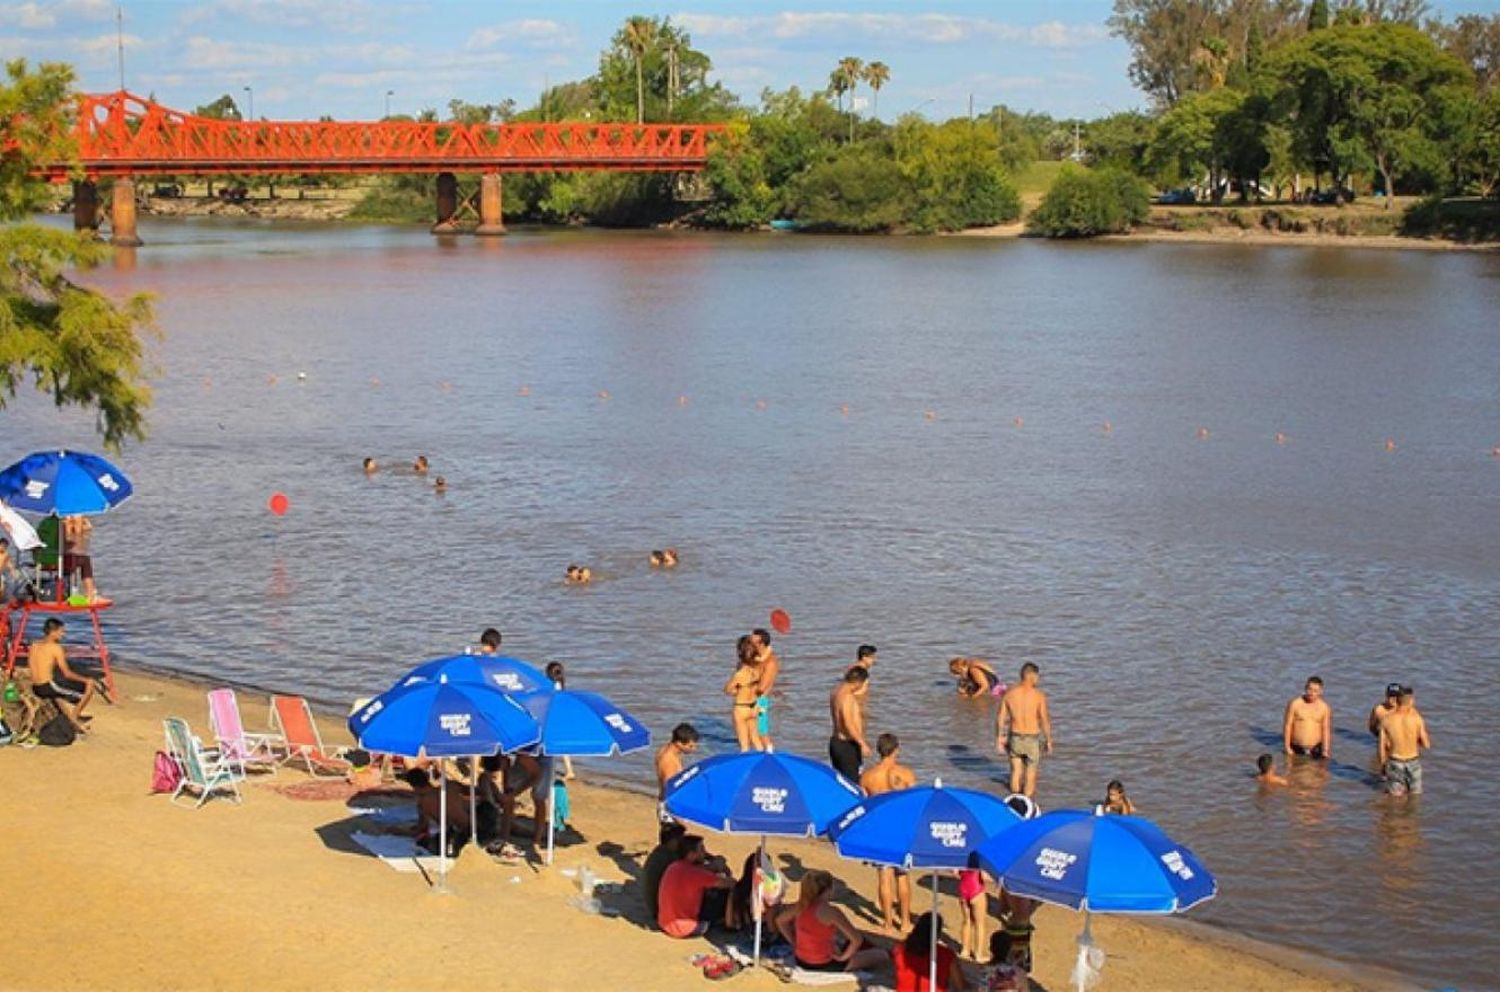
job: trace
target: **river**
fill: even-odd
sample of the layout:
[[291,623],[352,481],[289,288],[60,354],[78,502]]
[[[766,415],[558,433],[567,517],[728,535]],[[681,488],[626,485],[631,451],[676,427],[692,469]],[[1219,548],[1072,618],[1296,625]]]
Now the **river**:
[[[682,718],[698,724],[713,750],[731,746],[724,682],[737,635],[787,609],[778,746],[825,755],[827,691],[863,641],[880,647],[869,707],[872,730],[897,732],[922,776],[998,789],[990,707],[956,699],[944,664],[959,652],[989,657],[1006,675],[1035,660],[1051,693],[1058,748],[1041,770],[1044,808],[1093,802],[1111,778],[1219,874],[1221,895],[1193,917],[1439,983],[1494,987],[1493,935],[1500,930],[1496,701],[1500,632],[1500,354],[1500,257],[1475,253],[973,240],[516,231],[503,240],[437,239],[413,229],[145,222],[146,248],[88,277],[110,291],[149,290],[160,296],[151,438],[122,455],[138,495],[97,525],[100,587],[118,599],[109,628],[121,660],[303,692],[339,704],[378,691],[416,660],[457,649],[494,624],[519,656],[567,662],[571,686],[603,689],[663,735]],[[1366,715],[1389,680],[1413,682],[1436,743],[1420,802],[1392,804],[1372,784]],[[1293,768],[1290,789],[1261,795],[1250,779],[1256,754],[1277,751],[1282,707],[1314,672],[1325,679],[1337,726],[1332,765]],[[5,458],[57,443],[97,448],[89,417],[28,395],[4,413]],[[410,473],[359,471],[365,455],[394,466],[424,452],[450,484],[443,497]],[[653,572],[648,550],[679,548],[680,568]],[[626,778],[649,779],[644,755],[606,766]],[[593,566],[592,588],[562,584],[570,562]],[[265,509],[276,490],[291,499],[284,519]]]

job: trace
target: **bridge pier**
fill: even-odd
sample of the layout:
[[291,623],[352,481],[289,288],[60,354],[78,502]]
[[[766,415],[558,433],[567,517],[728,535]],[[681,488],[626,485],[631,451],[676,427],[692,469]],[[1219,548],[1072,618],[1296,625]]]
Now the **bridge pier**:
[[456,176],[450,172],[442,172],[436,176],[436,221],[431,229],[433,234],[446,234],[455,233],[458,229],[454,218],[457,211],[458,201],[458,186]]
[[136,247],[144,244],[137,235],[135,185],[133,179],[125,175],[114,180],[111,201],[111,223],[112,231],[110,243],[118,247]]
[[89,231],[97,233],[100,225],[98,194],[95,182],[85,180],[73,183],[73,228],[77,232]]
[[500,172],[485,172],[481,177],[480,196],[480,221],[474,232],[478,236],[498,236],[506,233],[502,212],[502,178]]

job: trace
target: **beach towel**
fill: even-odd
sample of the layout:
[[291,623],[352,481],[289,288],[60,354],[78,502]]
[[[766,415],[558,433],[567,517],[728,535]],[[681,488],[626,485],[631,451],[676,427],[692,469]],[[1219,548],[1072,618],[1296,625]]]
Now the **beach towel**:
[[422,870],[435,874],[439,868],[439,857],[419,849],[412,838],[393,834],[369,834],[357,831],[350,836],[354,842],[395,870],[402,872],[415,872]]
[[[790,948],[779,946],[768,950],[763,950],[761,957],[762,965],[776,974],[785,981],[812,986],[833,986],[856,985],[869,981],[872,977],[871,972],[829,972],[813,971],[797,967],[793,962]],[[747,967],[753,964],[752,953],[737,945],[731,944],[724,951],[737,962]]]

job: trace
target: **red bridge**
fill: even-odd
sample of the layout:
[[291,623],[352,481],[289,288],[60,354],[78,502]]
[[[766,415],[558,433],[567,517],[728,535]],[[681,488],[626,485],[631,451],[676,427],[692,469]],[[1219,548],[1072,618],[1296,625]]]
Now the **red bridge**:
[[[500,173],[507,171],[698,171],[706,164],[710,137],[725,130],[723,125],[702,124],[552,123],[471,124],[399,121],[355,122],[234,121],[205,118],[172,110],[124,91],[81,97],[74,132],[78,163],[86,178],[75,188],[75,227],[98,227],[97,178],[114,178],[111,212],[114,243],[139,244],[135,231],[133,176],[174,175],[372,173],[437,173],[437,231],[455,230],[459,201],[456,172],[481,173],[475,233],[502,234]],[[74,163],[55,162],[36,170],[54,183],[76,176]]]

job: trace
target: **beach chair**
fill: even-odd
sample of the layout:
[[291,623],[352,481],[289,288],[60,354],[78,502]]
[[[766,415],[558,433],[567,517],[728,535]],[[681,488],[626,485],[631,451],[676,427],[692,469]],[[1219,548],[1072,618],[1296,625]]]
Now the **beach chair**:
[[279,761],[277,747],[285,748],[285,740],[282,735],[268,732],[248,732],[244,730],[234,689],[222,688],[207,693],[210,725],[218,744],[218,750],[225,758],[238,764],[242,776],[252,767],[268,769],[275,775]]
[[352,769],[351,763],[325,749],[315,722],[305,699],[299,696],[277,696],[272,697],[272,719],[285,740],[286,753],[282,763],[302,761],[310,775],[328,774],[343,777]]
[[244,775],[237,771],[237,764],[213,749],[207,749],[192,735],[187,723],[179,718],[166,718],[164,722],[167,752],[177,763],[182,772],[182,777],[171,798],[174,805],[190,788],[198,791],[195,809],[202,807],[214,792],[227,789],[235,804],[243,801],[237,783]]

